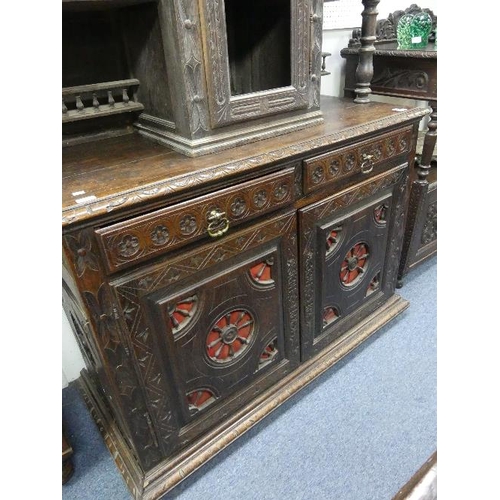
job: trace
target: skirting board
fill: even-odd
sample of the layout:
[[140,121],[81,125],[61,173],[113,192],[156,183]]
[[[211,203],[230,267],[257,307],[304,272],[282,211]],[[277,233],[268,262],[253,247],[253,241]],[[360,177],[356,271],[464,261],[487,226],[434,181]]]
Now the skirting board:
[[172,458],[167,459],[148,472],[143,473],[137,465],[116,425],[96,397],[90,379],[84,369],[80,378],[80,384],[84,398],[109,450],[133,497],[137,500],[155,500],[162,496],[216,455],[231,443],[299,391],[325,372],[409,306],[409,302],[398,295],[394,295],[376,311],[348,331],[334,343],[311,359],[305,362],[284,378],[192,444]]

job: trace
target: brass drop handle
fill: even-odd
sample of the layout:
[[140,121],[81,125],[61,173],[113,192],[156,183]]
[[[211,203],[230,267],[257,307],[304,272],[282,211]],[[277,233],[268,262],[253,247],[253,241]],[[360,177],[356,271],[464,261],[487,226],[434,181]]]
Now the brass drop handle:
[[207,217],[208,225],[207,231],[210,237],[215,238],[219,237],[223,235],[228,231],[229,227],[229,221],[227,217],[225,212],[215,209],[210,212]]
[[360,168],[361,168],[361,172],[364,174],[368,174],[372,171],[374,166],[373,161],[374,155],[365,153],[361,156],[363,161]]

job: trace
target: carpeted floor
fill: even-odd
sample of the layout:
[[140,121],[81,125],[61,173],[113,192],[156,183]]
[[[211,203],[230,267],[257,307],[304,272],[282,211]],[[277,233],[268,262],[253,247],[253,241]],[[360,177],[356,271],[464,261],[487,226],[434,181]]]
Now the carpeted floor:
[[[434,257],[411,272],[405,279],[405,286],[397,292],[411,302],[407,310],[334,367],[296,395],[168,494],[162,499],[201,500],[311,500],[390,500],[436,449],[436,368],[436,312],[437,258]],[[127,500],[131,497],[76,388],[72,383],[63,393],[63,418],[69,439],[74,449],[74,475],[63,488],[62,500]]]

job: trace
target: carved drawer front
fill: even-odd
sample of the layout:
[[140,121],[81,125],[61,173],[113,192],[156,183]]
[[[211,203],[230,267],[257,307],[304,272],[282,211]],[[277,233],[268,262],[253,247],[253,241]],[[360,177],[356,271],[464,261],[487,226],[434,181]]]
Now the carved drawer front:
[[294,201],[294,167],[218,191],[119,223],[96,230],[97,235],[109,272],[113,272],[139,262],[207,236],[217,238],[230,233],[235,226],[268,212],[286,206]]
[[405,164],[354,186],[298,212],[301,230],[300,246],[303,262],[301,267],[302,321],[302,356],[308,358],[336,339],[378,307],[393,294],[400,255],[404,226],[404,214],[408,169]]
[[412,126],[397,132],[388,133],[377,138],[368,140],[309,159],[304,161],[304,192],[308,193],[352,175],[361,173],[367,175],[385,162],[400,157],[399,161],[404,161],[412,145]]
[[196,438],[202,432],[217,424],[296,367],[299,361],[299,338],[296,212],[290,211],[216,242],[208,243],[174,258],[166,258],[124,276],[112,283],[118,298],[126,335],[130,340],[134,358],[144,385],[151,416],[151,424],[166,455]]

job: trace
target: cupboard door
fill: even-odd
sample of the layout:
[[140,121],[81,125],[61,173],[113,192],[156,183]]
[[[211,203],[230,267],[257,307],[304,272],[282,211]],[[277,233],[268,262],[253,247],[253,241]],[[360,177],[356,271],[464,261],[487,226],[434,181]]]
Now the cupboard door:
[[394,293],[397,266],[399,262],[404,226],[404,212],[408,170],[405,164],[307,207],[299,211],[301,256],[303,260],[301,267],[302,321],[302,358],[307,359],[342,336],[346,331],[375,310]]
[[296,367],[299,363],[296,212],[288,211],[269,220],[192,250],[178,253],[111,282],[119,299],[127,336],[131,343],[136,364],[143,381],[153,426],[167,455],[176,448],[188,443],[235,411]]

